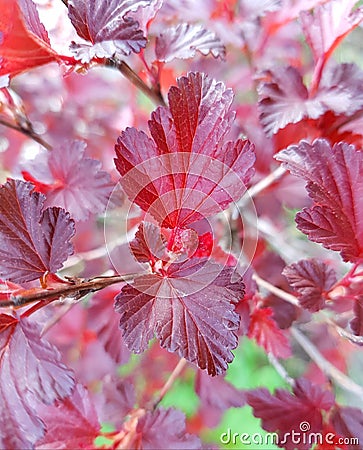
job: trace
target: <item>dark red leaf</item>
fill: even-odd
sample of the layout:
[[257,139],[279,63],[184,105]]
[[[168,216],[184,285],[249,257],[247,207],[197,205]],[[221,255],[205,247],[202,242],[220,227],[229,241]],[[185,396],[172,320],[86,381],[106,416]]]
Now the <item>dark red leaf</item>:
[[257,308],[251,313],[248,331],[248,338],[254,338],[258,344],[264,348],[267,353],[271,353],[275,356],[281,358],[288,358],[291,354],[291,348],[288,339],[282,330],[278,328],[277,324],[273,318],[273,309],[269,308]]
[[31,163],[25,166],[26,170],[22,172],[25,179],[35,184],[37,191],[46,194],[45,207],[52,206],[58,206],[68,211],[75,220],[86,220],[90,214],[103,212],[105,208],[112,189],[111,176],[106,172],[101,170],[101,162],[85,156],[86,143],[79,141],[71,141],[56,147],[50,152],[40,153]]
[[[336,432],[341,436],[346,437],[350,441],[350,445],[347,447],[352,450],[359,450],[363,441],[363,413],[360,409],[352,407],[337,407],[334,412],[331,418],[332,423]],[[356,439],[353,441],[354,437]]]
[[139,228],[130,244],[130,248],[137,261],[154,265],[157,260],[165,260],[169,259],[166,252],[166,239],[160,232],[159,228],[148,222],[144,222],[140,224]]
[[355,317],[351,320],[350,325],[351,328],[354,334],[358,336],[363,336],[363,295],[359,295],[355,297],[353,310],[354,312]]
[[334,405],[334,397],[330,391],[323,391],[320,387],[312,384],[307,379],[298,379],[292,393],[282,389],[276,389],[274,396],[265,388],[260,388],[246,393],[246,398],[248,403],[253,409],[254,415],[262,420],[262,426],[267,432],[278,432],[281,443],[284,438],[286,440],[283,444],[285,449],[292,449],[296,448],[296,442],[291,442],[291,433],[288,437],[284,434],[294,431],[297,433],[304,431],[307,435],[311,433],[321,432],[323,424],[322,415],[322,410],[327,411]]
[[45,198],[42,194],[34,193],[32,184],[10,179],[0,189],[0,277],[19,283],[33,280],[40,277],[47,271],[54,272],[61,268],[62,264],[73,251],[73,248],[69,241],[74,233],[74,224],[68,213],[60,208],[54,207],[43,210]]
[[339,114],[352,115],[363,106],[363,96],[360,87],[363,81],[363,72],[353,64],[341,64],[325,70],[323,78],[317,91],[314,95],[310,95],[303,81],[302,76],[298,69],[290,66],[285,68],[281,67],[265,72],[265,80],[259,87],[259,101],[260,119],[266,133],[271,136],[289,124],[300,122],[303,118],[316,119],[322,116],[325,112],[330,111]]
[[77,386],[72,396],[52,406],[46,406],[39,408],[39,414],[46,426],[47,431],[44,437],[37,442],[36,449],[57,449],[62,448],[66,449],[85,448],[93,448],[93,441],[99,435],[100,427],[98,420],[96,411],[88,392],[81,384]]
[[285,267],[283,273],[286,277],[289,283],[298,293],[300,305],[313,313],[325,307],[325,301],[324,294],[334,285],[337,280],[335,272],[333,269],[323,262],[315,259],[308,260],[301,260],[298,262]]
[[1,12],[0,19],[0,75],[15,75],[26,70],[54,61],[59,61],[62,57],[55,52],[50,46],[48,35],[40,21],[36,7],[32,0],[0,0],[0,8]]
[[340,252],[342,257],[346,261],[355,261],[363,256],[363,203],[362,199],[363,185],[363,153],[352,146],[341,142],[332,147],[325,139],[318,139],[312,144],[303,141],[297,146],[291,146],[279,153],[276,157],[293,174],[307,180],[306,190],[315,203],[312,208],[304,208],[296,217],[297,226],[303,233],[307,234],[310,240],[320,243],[325,247]]
[[205,426],[212,428],[216,427],[220,421],[224,412],[231,407],[242,407],[245,402],[244,394],[227,381],[223,376],[213,377],[208,376],[207,372],[199,371],[197,373],[195,384],[195,390],[199,397],[201,402],[198,414],[203,416],[203,422]]
[[152,412],[148,412],[139,419],[136,430],[140,435],[141,448],[147,450],[153,450],[158,448],[163,449],[201,449],[201,443],[198,437],[186,433],[185,421],[185,417],[183,413],[172,408],[166,409],[159,408]]
[[225,55],[225,47],[217,36],[212,32],[197,24],[192,24],[182,23],[175,26],[164,31],[156,38],[155,49],[155,53],[158,60],[166,63],[171,61],[176,58],[183,59],[193,58],[197,50],[204,55],[212,54],[216,58],[224,59]]
[[229,110],[232,99],[232,92],[224,87],[223,83],[217,82],[200,73],[191,73],[186,77],[179,78],[177,87],[172,87],[169,92],[169,100],[170,110],[160,106],[152,115],[149,125],[152,139],[142,132],[129,128],[119,136],[116,146],[116,155],[115,164],[122,177],[121,184],[130,199],[155,217],[162,226],[172,228],[185,226],[225,209],[234,200],[239,199],[246,189],[245,185],[252,176],[254,159],[253,146],[247,141],[228,142],[222,146],[222,140],[230,128],[234,116]]
[[92,58],[107,58],[115,56],[126,56],[133,52],[138,53],[146,44],[146,39],[139,27],[139,23],[132,18],[127,16],[128,13],[150,4],[150,0],[71,0],[68,2],[69,17],[79,36],[93,45],[72,43],[71,49],[75,52],[75,57],[84,63],[88,63]]
[[192,258],[182,263],[173,263],[158,273],[137,277],[132,285],[126,285],[116,298],[115,309],[121,314],[120,327],[127,346],[133,351],[139,353],[146,349],[150,340],[155,336],[160,340],[160,344],[171,352],[175,352],[214,376],[226,370],[228,364],[233,358],[231,351],[237,344],[236,332],[239,325],[239,317],[234,311],[234,305],[243,295],[243,284],[240,277],[230,268],[223,268],[204,259]]

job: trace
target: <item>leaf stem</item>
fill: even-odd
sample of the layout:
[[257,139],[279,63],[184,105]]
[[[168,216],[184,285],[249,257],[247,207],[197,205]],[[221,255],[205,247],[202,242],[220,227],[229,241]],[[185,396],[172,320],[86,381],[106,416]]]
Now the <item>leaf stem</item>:
[[309,357],[313,360],[322,371],[326,375],[335,381],[339,386],[348,391],[358,396],[363,400],[363,387],[354,382],[354,381],[343,373],[338,369],[324,357],[313,343],[300,331],[295,327],[291,327],[291,333],[294,338],[300,345],[304,350]]
[[9,122],[3,119],[0,119],[0,124],[4,126],[19,132],[35,141],[44,147],[48,150],[52,150],[52,146],[31,129],[25,128],[20,125],[16,125]]
[[183,370],[187,363],[187,360],[183,357],[178,363],[162,388],[156,400],[153,402],[152,409],[155,409],[159,404],[161,402],[165,395],[171,388],[176,380]]

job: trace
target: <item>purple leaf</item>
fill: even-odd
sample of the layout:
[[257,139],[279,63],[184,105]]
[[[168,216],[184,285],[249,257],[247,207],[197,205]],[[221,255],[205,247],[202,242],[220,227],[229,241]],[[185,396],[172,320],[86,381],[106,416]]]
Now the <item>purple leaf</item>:
[[331,147],[327,140],[319,139],[312,144],[303,141],[297,146],[292,146],[280,152],[276,157],[294,175],[301,177],[307,181],[306,189],[314,202],[313,208],[304,208],[296,217],[297,227],[308,236],[310,240],[320,243],[325,247],[340,252],[343,260],[354,262],[361,258],[363,254],[363,180],[361,175],[363,171],[363,153],[352,146],[342,142]]
[[47,44],[50,45],[50,41],[46,29],[40,21],[38,12],[35,4],[30,0],[17,0],[18,5],[23,17],[24,22],[28,30]]
[[323,262],[315,259],[311,259],[309,260],[301,260],[298,262],[285,267],[283,273],[286,277],[289,283],[298,293],[299,302],[303,308],[305,308],[312,312],[320,311],[325,305],[324,293],[330,290],[337,280],[336,275],[334,270]]
[[139,419],[136,429],[137,433],[141,433],[141,447],[146,450],[151,450],[159,448],[166,449],[201,449],[201,443],[198,437],[186,433],[185,421],[185,417],[183,413],[172,408],[166,409],[160,408],[152,412],[148,412]]
[[[349,449],[359,449],[359,443],[363,442],[363,413],[360,409],[352,407],[337,407],[332,416],[331,421],[337,434],[346,438],[352,443]],[[356,444],[358,445],[353,445],[352,437],[356,439]]]
[[237,332],[239,325],[239,317],[234,310],[234,306],[243,296],[243,284],[239,275],[235,273],[232,268],[225,268],[201,258],[191,258],[181,263],[171,263],[152,274],[137,277],[132,285],[126,285],[116,297],[115,310],[121,314],[120,325],[126,345],[133,351],[137,353],[144,351],[147,347],[148,343],[155,335],[160,341],[161,346],[172,352],[176,352],[202,369],[206,369],[210,375],[218,375],[227,369],[227,363],[234,359],[231,350],[237,346]]
[[39,408],[39,413],[46,426],[47,431],[44,437],[37,444],[36,449],[83,448],[92,448],[94,439],[99,435],[100,428],[95,407],[86,388],[79,384],[76,388],[72,396],[54,405]]
[[42,194],[32,192],[34,187],[29,183],[18,180],[9,179],[0,189],[0,278],[20,283],[33,280],[39,278],[47,271],[54,273],[60,268],[69,255],[73,253],[73,248],[69,241],[74,234],[74,224],[68,213],[60,208],[54,207],[43,210],[45,198]]
[[212,54],[216,58],[224,59],[225,55],[225,47],[217,36],[212,32],[197,24],[192,25],[187,23],[183,23],[168,29],[163,32],[156,38],[155,49],[155,53],[158,60],[166,63],[171,61],[176,58],[181,59],[186,59],[193,58],[197,50],[204,55]]
[[112,189],[111,176],[106,172],[101,170],[101,163],[97,160],[85,156],[86,143],[79,141],[72,141],[56,147],[51,152],[41,153],[32,163],[27,165],[22,173],[25,179],[35,184],[37,190],[46,194],[45,206],[58,206],[68,211],[75,220],[86,220],[90,214],[103,212],[105,208]]
[[72,43],[71,49],[75,52],[75,57],[84,63],[88,63],[93,58],[109,58],[115,56],[126,56],[133,52],[138,53],[146,44],[146,39],[140,29],[137,21],[130,17],[126,17],[129,12],[135,11],[139,8],[151,5],[149,0],[69,0],[69,17],[79,36],[85,40],[90,41],[93,45]]
[[144,133],[133,128],[126,129],[118,139],[116,146],[116,155],[115,164],[122,177],[121,182],[123,188],[131,200],[139,205],[143,210],[152,214],[162,226],[170,228],[182,227],[223,210],[234,200],[238,200],[246,189],[245,185],[253,174],[253,166],[255,158],[252,143],[240,140],[223,144],[223,138],[229,130],[234,116],[229,110],[232,99],[232,92],[224,87],[223,83],[217,82],[200,73],[191,73],[186,77],[179,78],[177,87],[172,87],[169,92],[170,110],[160,106],[152,115],[149,125],[152,139]]
[[363,295],[358,295],[354,300],[354,305],[353,309],[355,317],[350,321],[350,326],[354,334],[358,336],[363,336]]

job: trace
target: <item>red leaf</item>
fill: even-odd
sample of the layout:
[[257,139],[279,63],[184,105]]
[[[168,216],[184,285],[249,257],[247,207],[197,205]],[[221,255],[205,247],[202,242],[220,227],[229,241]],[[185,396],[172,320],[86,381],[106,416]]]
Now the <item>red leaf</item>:
[[316,6],[313,11],[304,11],[300,13],[300,18],[307,43],[309,44],[313,52],[314,57],[316,61],[322,59],[326,60],[331,54],[345,36],[356,27],[357,27],[363,18],[363,8],[353,9],[356,4],[356,0],[346,0],[342,2],[339,0],[333,0]]
[[109,58],[115,56],[126,56],[133,52],[138,53],[146,44],[146,39],[139,27],[139,23],[130,17],[126,17],[128,12],[135,11],[140,7],[148,6],[151,0],[139,0],[135,1],[125,0],[71,0],[68,2],[69,17],[79,36],[87,41],[89,41],[94,45],[73,43],[71,48],[75,53],[75,57],[84,63],[88,63],[94,58]]
[[149,342],[155,335],[160,341],[161,346],[180,355],[213,375],[219,374],[226,370],[228,364],[233,358],[231,351],[237,344],[236,332],[239,325],[239,317],[234,311],[234,305],[243,295],[243,284],[240,277],[230,268],[223,268],[204,259],[192,258],[180,263],[168,263],[156,273],[137,277],[132,285],[126,285],[116,297],[115,310],[121,314],[120,325],[126,345],[133,351],[137,353],[144,351],[147,347]]
[[164,31],[156,38],[155,49],[155,53],[158,60],[166,63],[171,61],[176,58],[183,59],[193,58],[197,50],[204,55],[212,54],[216,58],[224,59],[225,55],[225,47],[217,36],[212,32],[197,24],[192,24],[182,23],[175,26]]
[[101,170],[101,163],[97,160],[85,156],[86,143],[79,141],[72,141],[56,147],[51,152],[47,151],[38,155],[31,164],[26,165],[27,171],[22,172],[25,179],[35,184],[37,191],[46,194],[45,207],[52,206],[58,206],[68,211],[75,220],[86,220],[90,214],[103,212],[105,208],[112,189],[110,174]]
[[[334,398],[330,391],[324,391],[318,386],[312,385],[307,379],[298,379],[292,393],[282,389],[276,389],[274,396],[265,388],[260,388],[246,393],[247,402],[253,409],[254,416],[262,419],[262,426],[266,431],[273,432],[278,432],[281,444],[287,449],[296,449],[296,442],[291,442],[291,431],[299,433],[303,431],[307,434],[321,432],[323,424],[322,415],[322,410],[327,411],[334,405]],[[290,432],[290,436],[285,434]]]
[[32,192],[33,187],[30,183],[9,179],[6,184],[0,187],[0,277],[19,283],[33,280],[40,277],[47,271],[56,272],[69,255],[73,252],[73,248],[69,241],[74,233],[74,223],[63,209],[54,207],[42,211],[45,199],[43,195]]
[[303,119],[316,119],[322,116],[325,112],[330,111],[348,116],[352,115],[363,106],[363,97],[361,87],[363,80],[363,72],[353,64],[342,64],[325,71],[323,78],[318,89],[313,95],[309,93],[298,70],[292,66],[265,71],[265,80],[259,87],[259,101],[260,119],[265,131],[269,135],[274,134],[288,125],[299,122]]
[[98,420],[96,411],[88,392],[82,385],[78,384],[72,396],[53,406],[43,407],[39,409],[39,413],[46,426],[47,431],[43,439],[37,442],[36,449],[58,449],[93,448],[93,441],[99,435],[100,427]]
[[167,449],[201,449],[201,443],[198,437],[186,433],[185,421],[185,417],[183,413],[172,408],[166,409],[159,408],[152,412],[148,412],[139,419],[137,424],[136,431],[141,435],[140,440],[141,448],[147,450],[153,450],[158,448]]
[[238,200],[246,189],[245,185],[252,176],[254,159],[253,146],[247,141],[228,142],[222,146],[222,140],[230,128],[233,116],[229,110],[232,99],[231,91],[225,89],[223,83],[217,82],[200,73],[191,73],[186,77],[179,78],[177,87],[172,87],[169,92],[170,110],[160,106],[152,115],[149,125],[152,139],[142,132],[128,127],[117,140],[115,164],[122,177],[121,182],[122,186],[131,200],[139,205],[143,210],[152,214],[162,226],[172,228],[185,226],[225,209],[234,200]]
[[324,293],[328,292],[337,280],[336,275],[334,270],[323,262],[315,259],[311,259],[309,260],[301,260],[298,262],[285,267],[283,273],[286,277],[290,285],[297,291],[299,295],[298,299],[302,307],[307,309],[313,313],[325,307],[325,302]]
[[291,354],[291,350],[289,342],[286,336],[281,329],[279,329],[274,319],[272,318],[273,314],[273,309],[269,308],[256,308],[251,314],[248,332],[248,336],[250,339],[254,338],[258,344],[264,348],[267,353],[271,353],[275,356],[281,358],[288,358]]
[[40,330],[38,326],[26,319],[19,320],[5,314],[0,314],[0,402],[3,407],[0,422],[1,426],[0,441],[2,448],[30,448],[43,434],[43,426],[34,409],[36,402],[51,403],[58,399],[63,398],[69,395],[74,384],[72,373],[60,361],[60,356],[56,348],[40,337]]
[[0,75],[15,75],[26,70],[54,61],[62,60],[62,57],[52,50],[47,33],[39,20],[38,12],[32,0],[0,0],[0,8],[1,12],[0,19]]
[[310,240],[320,243],[325,247],[340,252],[344,261],[358,261],[363,255],[363,203],[362,199],[363,185],[363,153],[352,146],[341,142],[331,147],[327,141],[322,139],[316,139],[312,145],[303,141],[297,146],[291,146],[287,149],[280,152],[276,157],[293,174],[307,180],[306,189],[315,203],[312,208],[304,208],[296,217],[297,226],[303,233],[307,234]]
[[[358,450],[360,447],[360,445],[363,441],[363,413],[360,409],[352,407],[339,407],[335,409],[335,410],[331,418],[331,422],[333,425],[335,430],[339,435],[349,439],[351,444],[347,448],[354,450]],[[352,440],[355,438],[355,441]]]

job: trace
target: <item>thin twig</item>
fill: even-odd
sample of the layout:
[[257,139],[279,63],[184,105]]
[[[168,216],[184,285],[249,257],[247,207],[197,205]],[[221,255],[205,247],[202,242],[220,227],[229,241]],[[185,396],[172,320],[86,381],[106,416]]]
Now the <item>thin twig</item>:
[[158,92],[148,86],[133,70],[125,61],[121,61],[114,58],[107,58],[105,65],[108,67],[114,68],[118,70],[135,86],[141,91],[154,103],[162,106],[166,106],[164,99],[160,91]]
[[264,288],[270,292],[274,294],[280,298],[294,305],[299,307],[300,305],[297,298],[293,295],[289,293],[278,288],[267,281],[261,278],[255,273],[254,272],[253,277],[253,278],[259,286]]
[[361,336],[357,336],[344,329],[338,325],[333,321],[330,319],[326,317],[326,319],[324,316],[324,320],[327,324],[332,326],[337,332],[341,337],[343,337],[353,343],[362,346],[363,344],[363,337]]
[[7,120],[1,119],[0,120],[0,124],[4,126],[12,129],[19,132],[35,141],[44,147],[48,150],[52,150],[52,146],[32,130],[24,128],[19,125],[16,125],[6,121]]
[[187,363],[187,360],[183,357],[178,363],[162,388],[156,400],[153,402],[152,409],[155,409],[159,404],[162,400],[167,392],[169,391],[180,374],[183,370]]
[[276,371],[286,383],[290,385],[290,386],[294,386],[295,382],[295,380],[291,377],[290,376],[286,370],[282,365],[278,359],[271,353],[269,353],[268,356],[269,361]]
[[324,357],[313,343],[301,332],[295,327],[291,327],[290,331],[295,340],[297,341],[307,354],[317,365],[321,369],[323,373],[336,382],[339,386],[348,391],[358,396],[363,400],[363,387],[355,382],[338,369]]
[[42,301],[55,300],[64,297],[70,296],[77,299],[89,293],[100,290],[114,284],[124,282],[133,279],[141,274],[129,274],[122,276],[98,277],[90,280],[86,279],[78,279],[72,285],[68,285],[53,289],[46,289],[23,295],[15,295],[8,300],[4,301],[0,301],[0,307],[13,307],[17,308],[37,301]]

